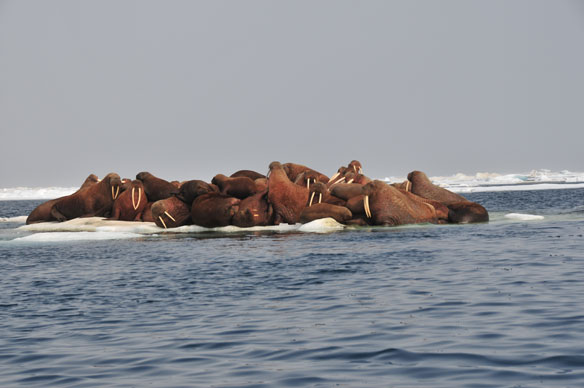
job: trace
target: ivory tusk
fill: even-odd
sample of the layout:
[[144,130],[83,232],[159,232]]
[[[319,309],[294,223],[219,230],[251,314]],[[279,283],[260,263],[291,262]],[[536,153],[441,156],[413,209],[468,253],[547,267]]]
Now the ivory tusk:
[[319,193],[319,203],[321,203],[322,199],[322,193]]
[[136,210],[138,206],[136,205],[134,196],[135,192],[135,188],[133,186],[132,188],[132,203],[134,210]]
[[[115,198],[113,199],[117,199],[117,198],[119,194],[119,192],[120,186],[117,186],[116,191]],[[112,188],[113,190],[113,187]]]
[[353,165],[354,172],[358,172],[357,171],[356,165]]
[[167,227],[163,220],[161,216],[158,217],[161,222],[163,225],[166,230],[167,228]]
[[139,207],[141,200],[141,187],[139,187],[139,191],[138,200],[137,207]]
[[312,204],[315,193],[316,192],[312,192],[312,194],[310,198],[310,201],[308,206],[310,207]]
[[340,175],[340,172],[335,173],[329,180],[329,183],[333,181]]
[[347,183],[349,184],[353,182],[354,180],[354,178],[351,178]]
[[307,181],[307,188],[309,191],[310,179],[311,178],[308,178]]
[[367,194],[364,198],[364,207],[366,215],[369,218],[371,218],[371,213],[369,203],[369,197]]
[[406,185],[406,191],[409,191],[407,192],[411,191],[411,183],[408,179],[406,182],[407,182]]
[[114,193],[114,188],[112,185],[111,188],[112,200],[115,200]]
[[165,214],[174,222],[176,222],[176,220],[166,211],[163,213]]

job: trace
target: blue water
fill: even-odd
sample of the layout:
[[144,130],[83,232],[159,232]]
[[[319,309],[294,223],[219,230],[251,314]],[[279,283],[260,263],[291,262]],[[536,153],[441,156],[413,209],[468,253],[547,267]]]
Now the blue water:
[[[352,229],[328,234],[263,232],[228,234],[149,235],[129,240],[12,243],[20,223],[0,223],[0,387],[297,387],[584,387],[584,189],[480,193],[468,196],[491,211],[491,223],[474,225],[426,225],[397,228]],[[24,216],[41,201],[0,201],[0,217]],[[514,221],[503,217],[509,213],[539,214],[546,218],[535,221]]]

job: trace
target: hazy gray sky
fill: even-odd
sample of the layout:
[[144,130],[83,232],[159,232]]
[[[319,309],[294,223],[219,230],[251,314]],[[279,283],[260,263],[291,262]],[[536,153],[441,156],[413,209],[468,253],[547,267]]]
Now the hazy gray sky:
[[250,168],[265,173],[271,161],[303,163],[329,175],[353,159],[361,160],[367,175],[378,178],[401,175],[418,168],[432,175],[485,172],[520,172],[538,168],[584,170],[584,1],[311,1],[13,1],[0,1],[0,127],[2,142],[0,157],[0,187],[79,184],[90,172],[103,176],[112,170],[127,178],[145,170],[167,179],[210,179],[215,174]]

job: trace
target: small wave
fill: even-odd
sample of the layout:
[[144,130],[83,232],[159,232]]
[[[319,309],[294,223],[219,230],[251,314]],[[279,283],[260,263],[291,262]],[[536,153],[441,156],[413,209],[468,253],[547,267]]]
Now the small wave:
[[544,216],[539,215],[535,215],[518,213],[510,213],[503,216],[508,219],[522,221],[526,221],[543,220]]

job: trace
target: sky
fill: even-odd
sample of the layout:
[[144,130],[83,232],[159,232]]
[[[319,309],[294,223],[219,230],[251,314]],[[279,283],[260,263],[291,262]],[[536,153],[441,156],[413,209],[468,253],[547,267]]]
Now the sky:
[[446,1],[129,1],[40,1],[0,0],[0,187],[31,186],[77,186],[92,172],[101,177],[112,171],[130,179],[143,170],[168,180],[210,179],[217,173],[229,174],[244,168],[266,173],[271,161],[302,163],[329,175],[355,158],[362,162],[365,174],[373,178],[404,176],[411,170],[424,170],[429,176],[484,172],[514,173],[540,169],[584,171],[584,2],[563,0]]

